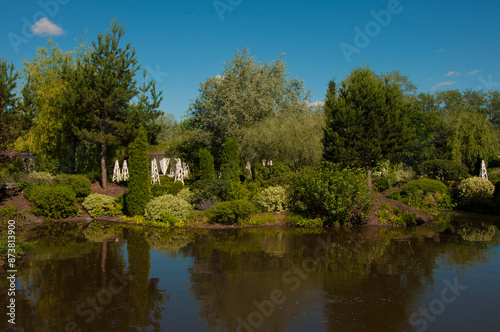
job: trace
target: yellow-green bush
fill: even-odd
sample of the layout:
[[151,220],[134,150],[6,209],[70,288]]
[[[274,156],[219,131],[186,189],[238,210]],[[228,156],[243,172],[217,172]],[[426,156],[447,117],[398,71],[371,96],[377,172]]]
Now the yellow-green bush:
[[265,188],[256,199],[257,204],[266,212],[282,212],[287,208],[288,204],[288,196],[286,190],[281,186],[270,186],[272,187]]
[[113,216],[122,213],[122,204],[116,203],[116,199],[114,197],[102,194],[92,194],[87,196],[82,205],[94,219],[105,215]]
[[494,193],[495,187],[489,180],[478,177],[472,177],[462,181],[458,187],[459,196],[461,205],[464,206],[487,205],[492,198]]
[[179,197],[174,196],[170,194],[167,194],[153,199],[148,203],[146,204],[145,213],[146,218],[152,221],[163,221],[168,223],[172,222],[171,217],[175,218],[177,220],[184,220],[188,219],[193,212],[193,207],[185,200]]

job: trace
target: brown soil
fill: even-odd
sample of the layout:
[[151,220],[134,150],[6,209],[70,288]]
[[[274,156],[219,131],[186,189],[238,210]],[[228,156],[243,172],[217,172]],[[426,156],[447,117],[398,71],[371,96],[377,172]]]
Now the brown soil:
[[95,182],[93,183],[92,184],[92,193],[96,193],[108,195],[113,197],[117,197],[118,196],[125,193],[127,188],[123,186],[121,186],[111,182],[107,184],[107,188],[106,190],[102,189],[102,188],[99,182]]

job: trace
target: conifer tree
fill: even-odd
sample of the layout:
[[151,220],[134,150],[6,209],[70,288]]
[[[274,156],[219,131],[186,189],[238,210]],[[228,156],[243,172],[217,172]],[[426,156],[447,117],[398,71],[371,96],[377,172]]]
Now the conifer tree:
[[99,149],[102,181],[102,188],[107,189],[107,178],[106,159],[108,152],[108,147],[125,143],[130,135],[130,125],[128,121],[130,101],[133,97],[137,96],[139,92],[136,87],[135,74],[139,68],[135,54],[135,50],[128,43],[123,49],[119,44],[125,32],[122,24],[118,25],[115,19],[111,25],[111,30],[104,34],[99,32],[97,42],[93,42],[93,46],[90,52],[86,54],[83,60],[78,60],[75,70],[69,72],[71,89],[66,97],[68,102],[67,106],[73,113],[73,119],[72,130],[78,139],[90,146],[96,145]]
[[235,181],[239,181],[240,169],[240,157],[238,145],[237,140],[233,137],[229,137],[223,145],[221,165],[221,178],[227,180]]
[[200,149],[198,155],[199,159],[200,175],[200,180],[215,180],[214,158],[210,152],[207,149],[204,148]]
[[325,104],[325,113],[326,121],[323,140],[323,158],[328,161],[340,163],[346,166],[366,168],[368,175],[368,185],[371,190],[371,168],[382,159],[394,160],[411,137],[411,129],[409,125],[409,117],[411,104],[405,98],[401,88],[388,74],[382,77],[377,75],[368,68],[356,68],[347,78],[343,80],[338,91],[334,81],[330,81]]
[[150,177],[148,149],[147,136],[146,130],[142,127],[140,127],[137,136],[130,146],[130,151],[128,164],[129,170],[129,182],[126,197],[126,207],[128,215],[143,215],[145,207],[151,198],[151,190]]

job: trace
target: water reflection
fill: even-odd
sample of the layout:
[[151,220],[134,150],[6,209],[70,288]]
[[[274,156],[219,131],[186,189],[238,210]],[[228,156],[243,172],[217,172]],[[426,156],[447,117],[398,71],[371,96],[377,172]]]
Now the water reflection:
[[[469,269],[481,264],[486,266],[492,260],[500,243],[498,225],[491,222],[472,222],[448,217],[433,225],[418,228],[396,229],[363,228],[297,229],[257,228],[224,230],[143,228],[120,225],[61,223],[47,224],[34,230],[31,237],[36,243],[27,263],[20,269],[16,329],[27,331],[163,331],[170,330],[201,331],[416,331],[409,321],[410,314],[417,310],[424,296],[441,282],[441,271],[452,269],[457,277],[468,275]],[[499,284],[487,286],[499,293]],[[2,316],[2,326],[11,328]],[[8,299],[1,297],[2,309]]]

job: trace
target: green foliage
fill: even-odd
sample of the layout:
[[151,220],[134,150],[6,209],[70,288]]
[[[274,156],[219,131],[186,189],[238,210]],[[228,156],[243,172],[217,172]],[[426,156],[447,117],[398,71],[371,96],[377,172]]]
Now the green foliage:
[[286,189],[280,186],[276,186],[274,187],[270,187],[263,189],[259,196],[257,196],[256,201],[257,205],[265,211],[270,212],[280,212],[284,211],[288,207],[289,201]]
[[476,207],[485,206],[490,203],[493,196],[495,190],[495,186],[489,180],[478,177],[473,177],[464,180],[459,184],[458,189],[460,198],[460,202],[461,206],[466,207]]
[[261,215],[255,215],[251,216],[249,220],[244,223],[247,225],[255,225],[272,224],[277,222],[277,218],[272,214],[268,213]]
[[70,186],[62,185],[45,185],[43,186],[38,186],[33,188],[27,197],[34,205],[33,212],[37,215],[41,216],[46,220],[73,217],[81,212],[75,203],[76,199],[76,194]]
[[149,157],[147,153],[148,143],[145,129],[141,127],[136,138],[130,146],[130,154],[128,163],[129,169],[129,182],[126,197],[126,209],[128,215],[140,215],[144,214],[145,207],[151,197],[151,190],[149,164]]
[[396,190],[397,191],[393,191],[386,194],[386,197],[399,201],[401,201],[401,196],[400,192]]
[[195,203],[198,203],[209,200],[225,200],[228,195],[229,190],[232,182],[225,180],[218,179],[214,181],[210,181],[204,180],[195,182],[191,187],[193,193],[193,197],[192,201]]
[[313,169],[306,171],[299,175],[299,179],[294,185],[292,198],[296,203],[295,209],[307,211],[311,216],[324,218],[327,224],[354,222],[361,222],[366,213],[369,211],[373,203],[371,195],[367,187],[366,176],[363,170],[347,168],[341,169],[340,165],[326,162],[321,168]]
[[267,118],[255,125],[247,128],[243,130],[243,136],[241,139],[241,152],[245,161],[249,161],[255,165],[260,165],[262,160],[273,160],[273,163],[278,160],[292,169],[298,169],[305,166],[320,166],[323,146],[321,142],[322,136],[322,129],[324,125],[324,117],[323,112],[310,110],[297,114],[285,114],[281,116]]
[[378,163],[373,173],[373,180],[376,186],[381,190],[387,190],[397,185],[407,182],[413,178],[414,174],[410,167],[405,167],[403,163],[391,164],[390,160],[386,160]]
[[76,194],[76,198],[78,202],[82,202],[91,192],[91,182],[86,176],[82,175],[62,174],[58,174],[60,175],[55,176],[54,181],[57,184],[66,185],[71,187]]
[[304,227],[302,228],[313,227],[321,227],[323,224],[323,220],[320,218],[313,218],[303,217],[302,215],[298,214],[289,214],[285,216],[284,221],[298,227]]
[[143,216],[121,216],[120,219],[121,220],[125,222],[131,222],[139,225],[143,225],[159,227],[163,228],[170,227],[184,227],[187,225],[185,221],[179,220],[175,220],[175,223],[170,217],[169,221],[166,222],[162,221],[154,221],[150,220]]
[[145,214],[146,218],[152,221],[156,221],[170,223],[174,220],[187,220],[193,212],[193,207],[187,202],[184,199],[168,194],[152,199],[146,206],[145,210]]
[[429,160],[419,165],[419,172],[429,178],[434,179],[438,179],[443,181],[447,181],[458,180],[462,178],[466,178],[468,174],[468,168],[464,165],[459,162],[450,160]]
[[409,212],[404,212],[397,208],[391,208],[388,203],[382,203],[376,213],[377,217],[378,216],[380,223],[385,224],[389,222],[396,225],[406,226],[409,225],[414,224],[417,217],[415,213]]
[[221,178],[225,180],[235,181],[239,181],[240,169],[240,157],[238,145],[237,140],[233,137],[229,137],[223,145],[222,155],[221,162]]
[[106,195],[100,194],[89,194],[85,199],[82,205],[94,219],[105,215],[113,216],[121,213],[122,207],[122,203],[114,197]]
[[175,182],[171,182],[164,184],[158,185],[160,184],[155,184],[151,186],[151,189],[152,197],[157,197],[162,196],[166,194],[176,195],[181,191],[184,189],[184,185],[179,181]]
[[403,193],[408,194],[416,193],[421,190],[424,194],[429,193],[448,193],[448,188],[445,184],[438,180],[426,179],[419,179],[410,181],[403,185]]
[[215,180],[216,176],[214,166],[214,158],[210,152],[206,149],[202,148],[203,149],[200,149],[198,154],[199,162],[200,176],[200,180],[207,180],[211,181]]
[[191,192],[189,188],[183,188],[183,189],[179,191],[176,195],[176,197],[180,198],[184,200],[189,203],[191,203],[193,197],[193,193]]
[[381,159],[395,160],[411,137],[411,128],[409,124],[409,116],[411,105],[405,97],[401,88],[390,76],[379,76],[367,68],[357,68],[342,82],[338,91],[334,81],[330,82],[326,98],[325,107],[326,124],[324,129],[323,146],[323,159],[353,167],[374,167]]
[[231,201],[222,202],[217,204],[213,207],[208,210],[208,222],[214,224],[212,223],[229,224],[242,224],[246,223],[249,219],[249,215],[257,212],[256,206],[247,200],[233,200]]
[[217,160],[220,155],[221,147],[228,137],[234,137],[238,135],[241,129],[250,127],[267,118],[275,116],[293,113],[299,114],[308,108],[306,104],[309,94],[304,91],[303,82],[296,78],[289,78],[285,63],[281,57],[276,60],[263,63],[257,62],[247,49],[236,52],[234,58],[227,62],[222,74],[210,78],[200,84],[199,95],[190,107],[189,114],[191,121],[190,126],[197,131],[205,146],[209,146]]

